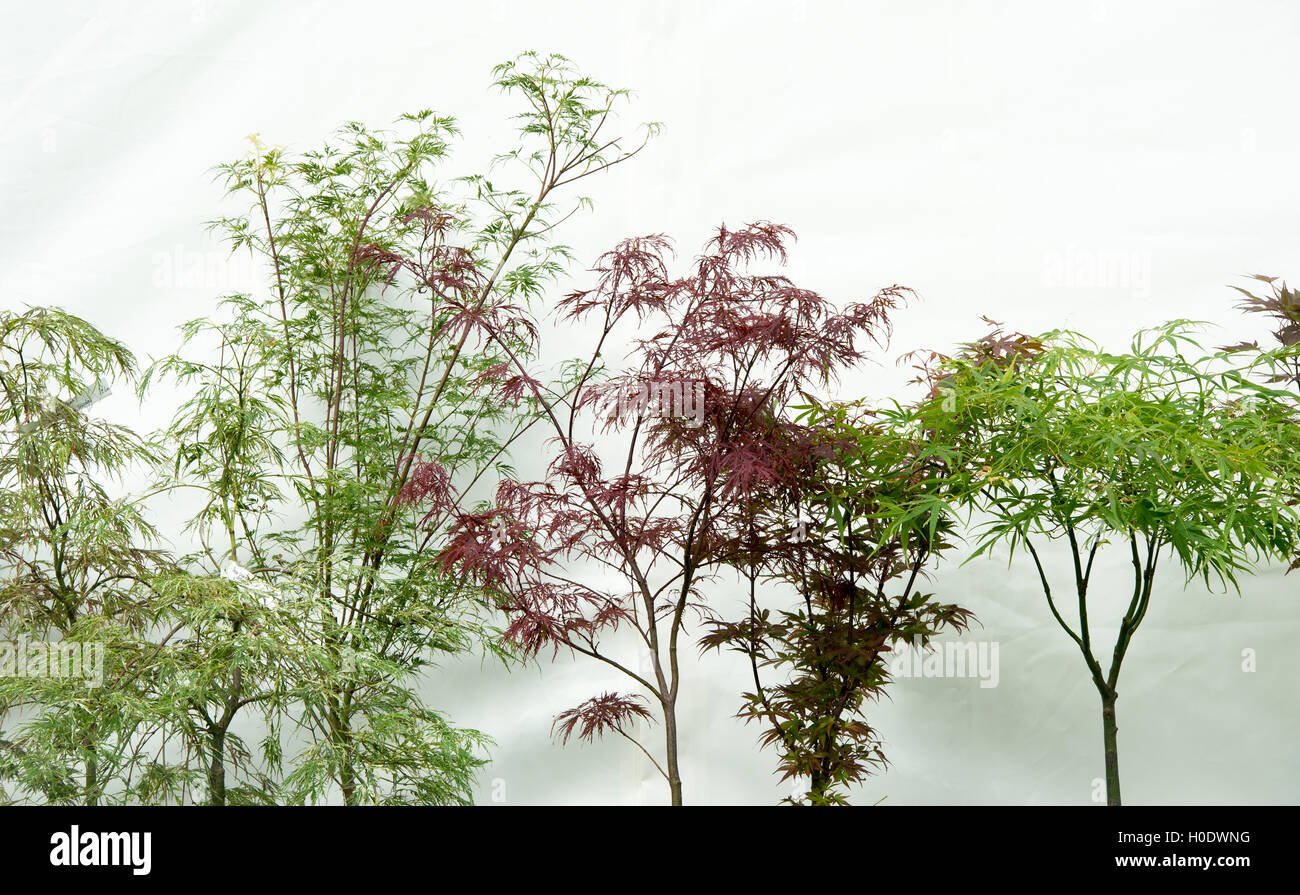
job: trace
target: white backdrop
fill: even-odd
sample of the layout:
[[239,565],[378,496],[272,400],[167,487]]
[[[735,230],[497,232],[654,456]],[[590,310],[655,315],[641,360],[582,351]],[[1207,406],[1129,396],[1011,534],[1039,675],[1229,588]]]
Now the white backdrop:
[[[0,27],[0,304],[58,304],[125,340],[143,359],[175,348],[175,324],[208,312],[221,291],[259,287],[203,230],[203,222],[226,209],[207,169],[241,154],[250,131],[297,149],[311,148],[345,119],[381,127],[402,112],[428,107],[460,118],[457,171],[473,172],[507,139],[508,102],[487,90],[491,66],[526,49],[563,52],[596,78],[636,90],[626,121],[662,120],[666,130],[642,156],[588,187],[597,208],[570,226],[565,238],[584,262],[628,234],[668,232],[689,255],[718,223],[765,218],[791,225],[801,236],[790,269],[798,282],[838,299],[860,298],[893,281],[915,287],[925,300],[900,317],[893,348],[845,388],[880,394],[908,378],[891,360],[911,347],[942,347],[983,334],[982,313],[1027,332],[1068,325],[1118,348],[1136,328],[1180,316],[1224,323],[1220,344],[1264,331],[1232,310],[1227,284],[1256,271],[1300,278],[1297,79],[1300,8],[1291,3],[775,2],[722,3],[492,2],[277,3],[184,1],[10,4]],[[1300,615],[1296,581],[1269,570],[1239,600],[1166,578],[1126,663],[1119,703],[1121,773],[1127,803],[1300,803],[1297,761]],[[983,623],[969,638],[999,644],[999,685],[985,688],[975,679],[904,678],[871,714],[894,766],[855,797],[863,803],[1090,803],[1103,765],[1098,701],[1075,648],[1051,620],[1026,568],[985,560],[941,570],[933,589],[975,611]],[[553,715],[602,689],[625,688],[591,663],[562,660],[509,674],[466,658],[430,676],[429,699],[459,724],[482,728],[499,742],[477,792],[483,803],[662,803],[667,788],[623,740],[562,749],[547,736]],[[746,677],[733,658],[690,662],[682,708],[683,772],[688,802],[772,803],[783,794],[752,730],[732,718]],[[177,396],[159,389],[142,409],[125,394],[105,400],[98,412],[146,431],[166,422]],[[1128,571],[1112,556],[1116,598],[1109,617],[1117,622]],[[1254,650],[1256,671],[1242,671],[1243,651]]]

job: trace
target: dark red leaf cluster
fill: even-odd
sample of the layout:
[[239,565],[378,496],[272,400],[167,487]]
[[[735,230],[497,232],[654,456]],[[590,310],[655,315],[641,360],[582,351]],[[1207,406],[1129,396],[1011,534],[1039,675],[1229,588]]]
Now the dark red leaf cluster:
[[398,496],[398,504],[417,504],[428,509],[428,513],[434,515],[443,513],[454,505],[454,496],[449,473],[438,460],[426,460],[414,458],[409,476]]
[[580,739],[589,742],[609,731],[621,731],[626,724],[639,718],[650,719],[651,715],[644,705],[644,700],[635,695],[628,697],[606,692],[558,715],[552,728],[552,734],[560,733],[562,744],[566,744],[576,730]]

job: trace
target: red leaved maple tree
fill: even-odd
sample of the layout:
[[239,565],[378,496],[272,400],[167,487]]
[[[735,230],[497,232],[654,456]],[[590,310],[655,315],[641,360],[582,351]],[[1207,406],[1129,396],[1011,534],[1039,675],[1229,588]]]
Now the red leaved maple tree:
[[[507,360],[483,374],[501,393],[531,402],[551,429],[554,455],[542,480],[502,480],[490,507],[462,512],[434,463],[425,464],[405,497],[426,508],[430,518],[452,518],[440,564],[470,578],[496,597],[509,622],[504,635],[526,656],[565,651],[604,663],[626,675],[636,692],[602,694],[562,714],[556,721],[562,738],[617,732],[643,749],[669,785],[673,805],[683,803],[677,709],[681,682],[680,651],[690,618],[710,619],[709,584],[718,585],[728,506],[747,492],[798,471],[774,440],[791,399],[810,400],[811,393],[863,358],[864,342],[884,340],[890,315],[910,291],[895,285],[842,310],[781,274],[754,272],[761,263],[785,263],[792,230],[762,221],[733,231],[722,225],[683,276],[670,274],[671,243],[661,235],[627,239],[597,260],[595,287],[567,295],[555,309],[561,324],[593,323],[594,344],[586,360],[568,363],[558,381],[546,386],[528,367],[517,327],[486,319],[481,326]],[[662,761],[634,736],[632,725],[653,710],[663,725]],[[626,366],[607,371],[602,358],[621,339],[631,339]]]

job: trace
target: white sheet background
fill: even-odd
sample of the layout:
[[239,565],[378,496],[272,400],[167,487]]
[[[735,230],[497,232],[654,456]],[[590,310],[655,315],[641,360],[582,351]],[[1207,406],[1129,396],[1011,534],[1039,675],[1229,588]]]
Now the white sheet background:
[[[688,257],[717,223],[766,218],[792,225],[801,236],[790,271],[800,283],[845,300],[897,281],[919,289],[925,300],[903,315],[886,362],[845,384],[853,392],[883,393],[907,379],[891,360],[911,347],[942,347],[983,334],[982,313],[1029,332],[1069,325],[1118,348],[1135,328],[1179,316],[1226,323],[1215,344],[1264,331],[1232,310],[1228,283],[1255,271],[1300,277],[1297,79],[1300,7],[1284,2],[659,3],[555,2],[272,3],[202,1],[7,4],[0,26],[0,301],[6,307],[51,303],[87,317],[146,358],[175,348],[175,324],[209,312],[219,292],[258,285],[205,234],[202,223],[226,209],[207,169],[242,153],[247,133],[303,150],[346,119],[379,125],[426,105],[458,117],[465,135],[452,165],[467,174],[506,144],[508,103],[487,89],[491,65],[526,49],[563,52],[598,79],[637,90],[626,121],[663,120],[666,131],[641,157],[587,187],[597,208],[568,227],[566,238],[584,263],[625,235],[667,231]],[[1296,581],[1272,570],[1248,582],[1246,597],[1214,595],[1166,576],[1124,668],[1119,711],[1123,792],[1128,803],[1300,802],[1297,762],[1300,616]],[[855,798],[886,803],[1089,803],[1103,768],[1098,700],[1075,648],[1052,623],[1027,568],[983,561],[944,568],[933,589],[977,612],[984,625],[969,636],[1000,643],[1000,686],[984,690],[972,679],[902,679],[872,715],[894,766]],[[499,742],[477,792],[482,803],[662,803],[667,788],[624,741],[562,749],[547,737],[554,714],[621,681],[590,663],[562,660],[509,674],[466,658],[430,676],[429,699],[458,723],[482,728]],[[750,730],[731,717],[746,676],[734,658],[691,660],[680,712],[687,802],[773,803],[782,793]],[[100,404],[102,414],[148,430],[165,422],[177,396],[161,389],[140,409],[124,394]],[[1104,568],[1117,592],[1109,616],[1117,621],[1128,579],[1121,555]],[[1099,259],[1117,263],[1109,280],[1092,284],[1067,272]],[[171,266],[210,262],[212,273],[187,283]],[[1256,650],[1258,671],[1242,672],[1242,650]]]

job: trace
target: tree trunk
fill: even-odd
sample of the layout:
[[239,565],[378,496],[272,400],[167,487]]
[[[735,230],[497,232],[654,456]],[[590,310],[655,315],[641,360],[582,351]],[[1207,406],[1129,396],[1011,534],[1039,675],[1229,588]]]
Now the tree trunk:
[[340,785],[345,806],[354,806],[358,805],[355,776],[350,753],[345,756],[340,768]]
[[[226,806],[226,777],[224,763],[224,748],[227,732],[239,707],[239,699],[242,693],[242,670],[237,664],[233,671],[231,692],[227,698],[222,716],[218,722],[210,729],[211,745],[208,774],[210,806]],[[233,630],[238,631],[237,622]]]
[[823,806],[827,804],[826,795],[829,785],[829,781],[826,775],[818,772],[811,775],[809,786],[805,797],[809,805],[816,806]]
[[350,737],[350,724],[338,723],[332,732],[332,737],[336,753],[340,756],[338,768],[338,781],[345,806],[355,806],[359,804],[353,749]]
[[220,727],[211,731],[210,755],[208,772],[209,798],[209,806],[224,806],[226,802],[226,794],[224,760],[224,747],[226,732],[225,727]]
[[683,806],[682,785],[679,771],[677,725],[675,710],[675,703],[665,703],[664,708],[666,744],[666,765],[668,774],[672,806]]
[[98,805],[98,763],[96,757],[92,756],[86,761],[86,779],[85,783],[86,799],[86,805],[93,807]]
[[1118,694],[1111,691],[1102,694],[1102,710],[1105,756],[1106,788],[1108,806],[1121,806],[1120,785],[1117,746],[1117,729],[1115,705]]

